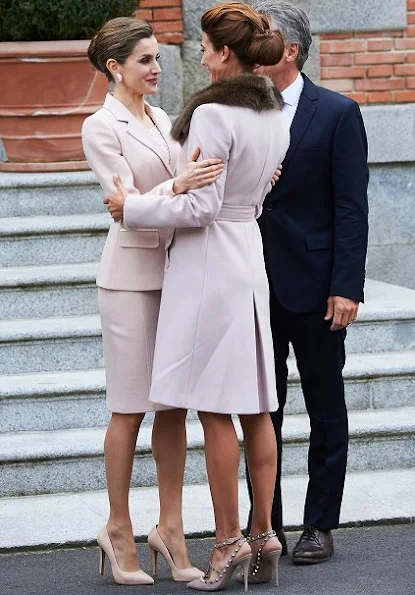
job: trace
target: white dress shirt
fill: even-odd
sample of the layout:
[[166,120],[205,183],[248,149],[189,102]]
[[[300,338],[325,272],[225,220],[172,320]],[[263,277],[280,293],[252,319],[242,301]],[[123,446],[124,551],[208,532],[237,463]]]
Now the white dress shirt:
[[291,126],[293,120],[298,106],[299,101],[304,85],[304,80],[300,72],[294,82],[281,92],[282,97],[284,101],[283,112],[286,117],[287,117],[289,125]]

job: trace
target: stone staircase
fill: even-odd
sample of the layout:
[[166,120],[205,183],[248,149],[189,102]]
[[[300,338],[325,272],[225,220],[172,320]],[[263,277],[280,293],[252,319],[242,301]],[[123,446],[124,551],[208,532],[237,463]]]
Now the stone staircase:
[[[109,216],[104,212],[99,189],[91,172],[55,174],[0,174],[0,405],[0,504],[16,496],[33,496],[92,492],[104,489],[103,438],[108,415],[104,400],[105,390],[99,320],[97,313],[95,279],[96,269],[109,223]],[[348,359],[345,374],[351,441],[348,471],[354,473],[415,468],[415,291],[370,280],[367,285],[367,302],[362,308],[358,322],[351,327],[347,341]],[[288,477],[307,474],[306,453],[309,427],[294,362],[290,360],[290,383],[285,426],[284,475]],[[154,501],[155,472],[150,450],[151,415],[147,415],[139,439],[132,483]],[[194,413],[188,413],[188,457],[186,471],[186,485],[194,486],[206,484],[201,427]]]

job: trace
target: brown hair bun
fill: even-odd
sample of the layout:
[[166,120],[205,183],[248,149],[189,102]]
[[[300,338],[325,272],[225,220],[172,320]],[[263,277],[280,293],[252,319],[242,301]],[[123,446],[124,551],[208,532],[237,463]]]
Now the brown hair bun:
[[243,64],[252,67],[256,65],[272,65],[278,63],[282,57],[284,49],[284,42],[280,33],[272,31],[267,17],[242,2],[225,2],[214,7],[204,13],[201,19],[202,31],[207,34],[214,48],[218,51],[225,46],[229,47]]
[[284,50],[284,42],[280,32],[268,30],[266,32],[253,34],[251,40],[246,50],[247,57],[255,64],[266,66],[276,65],[282,58]]

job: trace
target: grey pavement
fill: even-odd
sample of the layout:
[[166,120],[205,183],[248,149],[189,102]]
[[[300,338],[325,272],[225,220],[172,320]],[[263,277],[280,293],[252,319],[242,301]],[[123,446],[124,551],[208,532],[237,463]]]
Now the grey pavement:
[[[342,529],[335,532],[335,556],[327,563],[305,567],[293,566],[289,557],[283,558],[280,564],[280,588],[272,584],[250,586],[249,593],[261,595],[352,595],[409,595],[415,593],[415,524],[407,525],[379,526],[366,528]],[[194,591],[186,590],[185,585],[171,581],[164,561],[159,567],[159,578],[154,587],[123,587],[114,584],[108,568],[103,579],[98,573],[98,554],[96,546],[73,550],[61,550],[0,556],[0,591],[2,595],[103,595],[141,593],[152,595],[167,595]],[[204,569],[212,539],[189,540],[189,548],[192,562]],[[144,569],[149,569],[149,560],[147,548],[144,544],[139,544],[139,556]],[[229,593],[240,594],[244,590],[234,581]],[[289,533],[288,541],[291,550],[299,533]]]

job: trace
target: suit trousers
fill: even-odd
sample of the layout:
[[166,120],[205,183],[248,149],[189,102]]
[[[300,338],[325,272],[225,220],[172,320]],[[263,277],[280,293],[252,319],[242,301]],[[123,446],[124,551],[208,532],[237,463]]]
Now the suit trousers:
[[[338,527],[346,470],[348,442],[348,422],[344,394],[344,386],[342,372],[345,362],[345,329],[338,331],[330,331],[330,323],[324,320],[325,313],[298,313],[287,310],[278,302],[271,288],[270,305],[271,323],[273,339],[279,409],[271,414],[278,446],[278,462],[276,482],[272,512],[272,528],[277,531],[283,528],[281,487],[282,441],[281,432],[284,410],[287,398],[287,360],[289,353],[289,342],[293,346],[306,407],[310,421],[310,442],[308,454],[308,469],[309,479],[304,512],[304,526],[312,525],[324,532]],[[248,486],[252,501],[251,489],[248,477]]]

